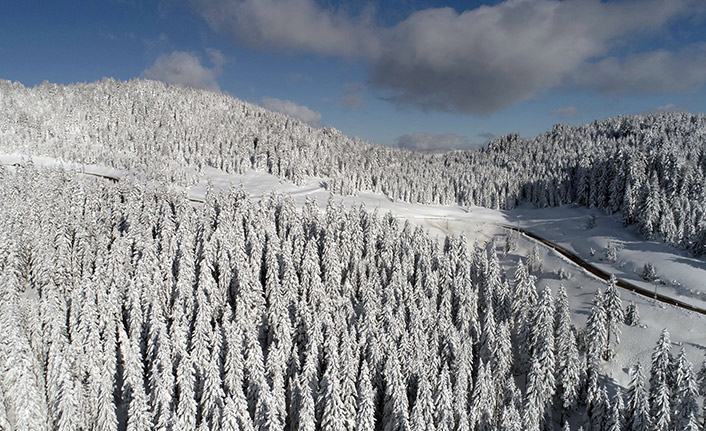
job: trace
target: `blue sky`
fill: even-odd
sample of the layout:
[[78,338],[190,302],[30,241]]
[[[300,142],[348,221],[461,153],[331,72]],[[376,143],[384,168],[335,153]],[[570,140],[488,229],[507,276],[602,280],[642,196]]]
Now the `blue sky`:
[[142,77],[223,91],[245,100],[288,113],[318,126],[334,126],[347,134],[382,144],[415,148],[476,146],[489,137],[509,133],[533,136],[559,123],[577,124],[611,116],[669,110],[706,112],[706,8],[701,0],[515,0],[486,2],[472,1],[379,0],[339,2],[331,0],[225,0],[3,1],[0,17],[0,77],[33,86],[45,80],[58,83],[94,81],[107,76],[125,80]]

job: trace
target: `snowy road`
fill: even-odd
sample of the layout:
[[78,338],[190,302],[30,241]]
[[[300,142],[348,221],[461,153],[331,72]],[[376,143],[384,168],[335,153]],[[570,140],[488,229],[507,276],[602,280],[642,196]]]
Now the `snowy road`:
[[[583,260],[572,252],[537,235],[524,229],[503,224],[503,228],[519,232],[553,249],[593,275],[603,280],[608,281],[612,275],[605,271]],[[643,288],[624,280],[618,279],[616,284],[620,287],[654,300],[699,313],[706,316],[706,309],[701,308],[656,292]]]

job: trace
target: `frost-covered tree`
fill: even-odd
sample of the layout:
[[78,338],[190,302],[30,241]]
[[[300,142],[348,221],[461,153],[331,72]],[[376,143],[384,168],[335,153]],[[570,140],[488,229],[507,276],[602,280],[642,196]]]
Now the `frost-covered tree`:
[[617,391],[615,395],[611,404],[611,409],[608,417],[606,421],[605,426],[606,431],[619,431],[624,430],[626,426],[625,422],[624,413],[624,406],[620,390]]
[[433,431],[436,429],[434,419],[434,414],[435,406],[433,400],[431,387],[427,378],[422,376],[419,383],[417,391],[416,400],[412,408],[410,419],[410,429],[417,431]]
[[358,377],[356,403],[356,429],[362,431],[373,431],[375,428],[375,396],[374,389],[371,382],[369,367],[364,360],[360,367]]
[[626,307],[625,314],[625,324],[629,326],[635,326],[639,325],[640,320],[639,311],[636,305],[632,302]]
[[670,387],[672,358],[671,358],[669,334],[664,328],[652,354],[652,361],[650,373],[650,387],[649,391],[650,413],[653,429],[658,430],[666,430],[670,427],[671,419],[671,391]]
[[513,343],[517,349],[517,354],[515,364],[517,372],[527,372],[531,363],[530,341],[531,333],[530,327],[531,323],[530,316],[530,310],[532,310],[537,302],[537,295],[535,283],[535,277],[529,273],[528,268],[521,259],[518,263],[514,280],[514,294],[512,300],[512,315],[514,324],[515,342]]
[[556,304],[555,327],[556,377],[557,392],[561,400],[563,410],[570,410],[575,407],[578,399],[583,367],[580,359],[575,335],[572,328],[570,310],[566,290],[562,284],[558,291],[558,297]]
[[674,428],[679,429],[689,429],[697,419],[699,414],[698,397],[699,397],[698,388],[692,365],[686,357],[684,349],[682,347],[676,361],[675,386],[676,390],[672,393],[671,402],[673,407],[672,418]]
[[[399,361],[394,353],[386,359],[384,371],[385,386],[386,390],[384,404],[384,413],[383,418],[385,431],[399,431],[407,429],[409,425],[409,416],[408,401],[406,393],[406,385],[400,369]],[[446,413],[451,415],[451,409],[449,405]]]
[[631,368],[630,372],[631,376],[626,399],[626,410],[625,419],[627,431],[645,431],[651,429],[650,408],[648,395],[644,385],[644,376],[642,371],[642,367],[639,360],[636,365]]
[[608,336],[606,342],[608,348],[611,349],[611,336],[616,345],[620,343],[620,339],[619,337],[621,332],[620,327],[623,323],[624,319],[624,315],[622,307],[622,302],[617,287],[617,279],[612,274],[602,298],[603,302],[603,306],[606,316],[606,321],[608,328]]
[[587,340],[586,355],[589,367],[597,367],[601,360],[605,358],[608,346],[609,332],[607,317],[603,299],[603,294],[599,288],[594,297],[589,317],[586,324],[586,334]]
[[[435,423],[436,429],[441,431],[454,430],[454,419],[452,411],[453,402],[450,387],[451,387],[451,383],[447,366],[444,365],[441,372],[438,376],[434,394],[434,403],[436,407],[435,414]],[[471,424],[474,424],[474,420],[470,420]]]

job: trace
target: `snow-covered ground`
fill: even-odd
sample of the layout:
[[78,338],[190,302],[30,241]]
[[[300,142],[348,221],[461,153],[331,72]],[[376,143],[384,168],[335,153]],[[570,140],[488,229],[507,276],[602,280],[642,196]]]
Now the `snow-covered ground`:
[[[348,207],[363,204],[370,210],[377,209],[382,214],[390,212],[395,216],[425,228],[433,235],[465,234],[469,241],[476,241],[481,244],[500,236],[500,244],[509,231],[501,225],[519,226],[564,247],[596,266],[621,278],[645,287],[654,288],[655,284],[646,282],[638,275],[645,262],[653,262],[661,279],[668,280],[667,285],[658,285],[659,292],[706,308],[706,262],[660,242],[643,240],[634,230],[623,227],[618,216],[607,216],[602,211],[569,205],[558,208],[537,209],[528,204],[509,211],[500,211],[477,207],[464,208],[457,205],[439,206],[395,202],[382,195],[371,193],[360,193],[356,196],[334,196],[334,200]],[[619,385],[626,386],[629,380],[628,369],[638,360],[648,366],[653,348],[663,328],[668,328],[674,345],[673,353],[677,354],[680,347],[684,348],[690,360],[698,367],[703,360],[706,349],[706,316],[654,301],[629,291],[621,290],[623,305],[633,302],[638,306],[641,317],[641,325],[637,327],[623,326],[620,346],[616,348],[617,354],[612,362],[604,364],[606,374],[613,377]],[[568,293],[576,326],[582,328],[589,314],[592,300],[597,288],[605,288],[605,283],[588,273],[548,247],[539,246],[545,271],[538,281],[538,288],[548,286],[554,290],[563,283]],[[202,199],[209,177],[216,189],[242,184],[256,200],[273,190],[290,194],[301,207],[308,196],[316,200],[320,208],[325,207],[331,193],[322,188],[323,179],[311,179],[302,186],[297,186],[265,173],[253,172],[243,175],[229,175],[215,169],[207,171],[200,184],[188,190],[189,197],[196,199]],[[521,236],[518,249],[502,259],[509,266],[528,254],[537,242]],[[602,260],[609,242],[619,244],[618,259],[613,263]],[[591,216],[596,216],[596,228],[585,229]],[[570,279],[561,279],[557,273],[563,268],[570,274]]]
[[[706,262],[660,242],[643,240],[634,230],[623,227],[618,216],[607,216],[602,211],[569,205],[558,208],[537,209],[528,204],[507,212],[478,207],[464,208],[457,205],[440,206],[395,202],[384,196],[367,192],[352,196],[333,196],[336,202],[343,202],[346,207],[357,206],[363,203],[370,210],[377,209],[380,214],[390,212],[395,216],[425,228],[433,235],[458,234],[464,233],[469,240],[483,244],[499,236],[501,240],[509,232],[501,225],[519,226],[564,247],[596,266],[621,278],[645,287],[654,288],[655,284],[646,282],[638,275],[645,262],[653,262],[661,279],[668,280],[667,285],[658,285],[659,292],[706,308]],[[604,364],[606,374],[613,377],[618,384],[625,387],[629,382],[628,369],[638,360],[648,366],[653,348],[663,328],[668,328],[674,345],[673,353],[677,354],[680,347],[684,348],[690,360],[698,367],[703,360],[706,349],[706,316],[654,301],[623,289],[621,294],[624,305],[634,301],[641,314],[641,325],[637,327],[623,326],[621,340],[616,356],[612,362]],[[549,247],[539,246],[545,271],[538,281],[538,288],[548,286],[554,290],[563,282],[568,294],[576,327],[583,327],[589,314],[592,300],[597,288],[605,288],[605,283],[572,263]],[[325,207],[331,194],[321,186],[325,179],[312,178],[303,185],[298,186],[262,172],[253,172],[243,175],[229,175],[214,169],[206,171],[202,182],[187,191],[190,198],[202,199],[209,178],[216,189],[242,184],[256,200],[273,190],[290,194],[301,207],[308,196],[316,200],[320,208]],[[528,254],[537,242],[521,236],[518,249],[502,259],[509,266]],[[602,260],[608,242],[619,244],[618,259],[613,263]],[[596,228],[585,229],[591,216],[596,216]],[[560,267],[570,274],[570,279],[561,279],[558,274]]]
[[[701,307],[706,309],[706,261],[692,257],[687,253],[656,240],[646,240],[633,229],[623,227],[619,214],[608,216],[601,210],[566,205],[559,208],[551,208],[537,209],[530,205],[525,204],[518,208],[506,213],[509,219],[532,232],[575,253],[584,260],[620,278],[649,289],[656,289],[660,293]],[[649,262],[653,264],[660,280],[656,282],[646,282],[640,275],[644,265]],[[606,250],[610,243],[617,249],[617,259],[614,263],[606,259]],[[595,227],[588,229],[590,217],[595,217]]]
[[[422,226],[434,235],[459,234],[463,232],[469,240],[483,244],[490,240],[507,235],[509,231],[501,225],[519,226],[567,249],[594,265],[621,278],[647,288],[657,287],[660,293],[706,308],[706,262],[657,241],[646,241],[630,228],[623,227],[618,217],[605,215],[602,211],[568,205],[558,208],[537,209],[530,205],[523,205],[511,211],[499,211],[476,207],[462,208],[457,205],[439,206],[395,202],[384,196],[372,193],[361,193],[356,196],[334,196],[335,202],[343,202],[346,207],[365,205],[370,211],[377,209],[381,215],[390,211],[394,216]],[[628,384],[628,369],[638,358],[644,365],[649,363],[652,350],[663,327],[669,330],[676,354],[680,345],[685,349],[690,360],[698,367],[706,351],[706,316],[660,303],[622,289],[621,294],[624,305],[633,302],[639,307],[642,325],[635,327],[623,326],[621,341],[615,360],[604,364],[605,371],[622,387]],[[273,191],[290,194],[301,208],[308,197],[316,200],[320,208],[325,208],[331,194],[323,188],[324,179],[311,178],[300,187],[268,174],[254,171],[243,175],[231,175],[215,169],[207,169],[199,184],[184,191],[193,199],[203,199],[208,179],[218,191],[242,184],[255,200]],[[596,289],[605,287],[604,283],[547,247],[539,246],[545,273],[538,279],[538,288],[548,286],[554,290],[563,283],[567,290],[575,324],[580,328],[584,326]],[[68,168],[87,173],[120,177],[126,173],[99,166],[66,163],[45,157],[32,157],[33,163],[38,166],[53,166],[61,164]],[[525,237],[519,237],[518,249],[503,257],[503,263],[509,267],[533,248],[537,242]],[[653,263],[663,284],[649,283],[641,279],[638,273],[646,262]],[[618,246],[617,259],[614,263],[605,260],[605,251],[609,242]],[[28,159],[20,155],[0,155],[0,164],[14,164]],[[595,216],[596,226],[587,230],[590,216]],[[570,274],[567,280],[559,276],[560,268]]]

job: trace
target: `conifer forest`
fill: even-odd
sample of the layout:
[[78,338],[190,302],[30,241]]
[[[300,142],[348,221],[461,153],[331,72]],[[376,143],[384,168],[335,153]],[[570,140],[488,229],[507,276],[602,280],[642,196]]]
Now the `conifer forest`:
[[[90,84],[25,86],[0,80],[0,155],[26,155],[22,162],[0,166],[0,430],[438,431],[515,430],[667,431],[704,429],[706,374],[702,346],[670,341],[670,328],[657,328],[658,337],[641,340],[644,360],[625,364],[628,384],[620,385],[607,370],[625,344],[623,332],[648,326],[656,313],[673,313],[671,306],[638,305],[614,275],[583,299],[563,287],[582,269],[570,267],[571,275],[544,269],[538,246],[514,259],[518,238],[480,240],[453,232],[438,237],[419,225],[361,202],[345,206],[338,198],[375,193],[400,203],[511,210],[528,203],[539,209],[566,206],[592,209],[617,219],[646,243],[667,246],[684,259],[704,259],[706,244],[706,115],[677,113],[619,117],[579,126],[558,126],[532,139],[510,134],[491,141],[486,148],[430,154],[380,146],[347,137],[333,128],[320,129],[223,94],[143,80],[123,81],[108,79]],[[300,206],[291,195],[273,190],[256,199],[244,185],[217,187],[209,180],[202,200],[186,193],[212,169],[234,176],[256,171],[298,186],[315,177],[331,196],[324,208],[308,197]],[[87,175],[70,163],[120,171],[121,177]],[[644,280],[658,280],[661,272],[645,264]],[[540,281],[551,277],[562,282],[553,288]],[[701,356],[698,362],[684,349],[696,349]]]

